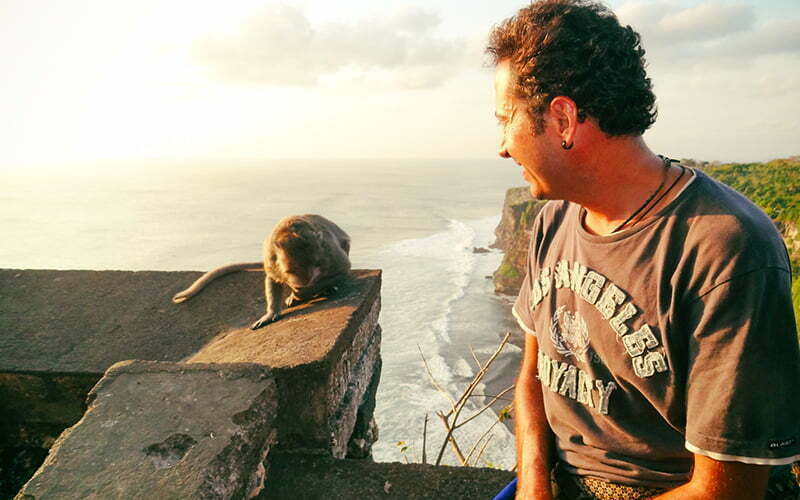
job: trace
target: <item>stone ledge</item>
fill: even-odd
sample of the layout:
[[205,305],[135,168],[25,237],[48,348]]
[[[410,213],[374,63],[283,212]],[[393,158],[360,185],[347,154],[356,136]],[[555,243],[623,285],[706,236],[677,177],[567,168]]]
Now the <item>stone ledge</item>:
[[[346,324],[354,302],[365,298],[350,295],[365,293],[372,299],[379,295],[381,271],[353,270],[353,280],[328,300],[318,300],[287,309],[283,319],[255,332],[246,328],[265,311],[263,272],[240,272],[218,278],[199,294],[183,304],[173,304],[170,297],[200,277],[201,272],[122,271],[72,271],[0,269],[0,373],[96,374],[98,379],[115,362],[131,359],[178,362],[193,356],[210,344],[231,335],[247,334],[253,342],[276,335],[273,342],[255,352],[251,341],[249,355],[261,355],[257,362],[272,366],[295,366],[341,350],[348,339],[338,339],[333,317],[340,326]],[[302,343],[291,342],[298,330],[317,332]],[[310,315],[322,311],[329,311],[323,316]]]
[[261,500],[328,500],[332,498],[369,500],[376,499],[427,500],[434,499],[485,500],[493,498],[514,476],[513,472],[484,468],[473,468],[391,463],[377,463],[360,460],[340,460],[325,456],[271,453],[269,460],[270,479],[265,488],[257,498]]
[[[371,396],[365,393],[380,357],[380,328],[377,323],[380,307],[380,271],[361,271],[358,278],[343,284],[336,296],[319,303],[315,301],[298,307],[296,312],[275,323],[255,332],[246,327],[231,330],[217,337],[186,361],[210,363],[251,362],[273,367],[277,383],[281,409],[277,426],[279,430],[278,446],[282,448],[324,449],[340,458],[344,458],[356,421],[356,413],[363,400]],[[303,315],[304,309],[313,307],[316,312]]]
[[[342,456],[349,448],[356,455],[369,457],[371,445],[377,435],[372,414],[380,368],[378,315],[380,308],[380,270],[356,270],[334,295],[285,310],[283,319],[254,332],[248,326],[264,312],[263,273],[241,272],[219,278],[185,304],[173,304],[170,297],[199,277],[200,272],[0,270],[0,411],[6,417],[0,425],[0,470],[0,497],[13,494],[39,465],[47,449],[63,429],[75,423],[86,408],[85,395],[111,364],[125,359],[201,363],[252,363],[273,367],[277,379],[281,446],[291,448],[313,448]],[[161,368],[174,375],[175,369]]]
[[277,408],[276,386],[269,369],[255,365],[195,365],[137,361],[115,364],[91,392],[89,408],[80,421],[61,435],[53,446],[44,464],[15,498],[29,500],[41,498],[65,499],[80,498],[246,498],[258,493],[263,486],[265,472],[262,463],[268,452],[275,435],[273,424]]

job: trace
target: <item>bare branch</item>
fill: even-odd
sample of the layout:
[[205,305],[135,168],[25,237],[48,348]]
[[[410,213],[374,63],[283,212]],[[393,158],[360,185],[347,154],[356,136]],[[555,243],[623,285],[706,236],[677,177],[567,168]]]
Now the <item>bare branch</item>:
[[425,415],[423,430],[422,456],[422,463],[425,464],[427,463],[426,447],[427,445],[427,426],[429,417],[427,412]]
[[417,346],[421,356],[430,380],[435,388],[442,394],[450,401],[452,407],[455,407],[456,403],[450,395],[445,391],[434,377],[419,344]]
[[491,407],[495,403],[503,396],[507,393],[516,387],[512,385],[503,390],[500,394],[496,396],[474,414],[469,417],[465,420],[461,422],[454,426],[454,428],[458,428],[466,424],[478,416]]
[[483,367],[476,355],[471,345],[469,345],[469,349],[471,354],[477,365],[477,367],[479,370],[483,368]]
[[466,402],[470,397],[481,381],[489,367],[493,364],[494,361],[501,352],[507,343],[510,337],[510,332],[507,332],[504,337],[501,343],[483,367],[475,376],[461,396],[454,405],[453,427],[458,427],[457,421],[458,417]]
[[[427,361],[419,345],[417,346],[421,356],[428,375],[433,385],[451,404],[451,410],[446,413],[442,411],[435,411],[447,432],[439,450],[436,460],[435,465],[440,465],[443,457],[444,451],[449,443],[454,453],[462,465],[468,465],[470,459],[475,453],[479,449],[475,462],[482,456],[492,438],[491,431],[500,420],[496,420],[475,443],[466,458],[458,445],[454,434],[455,430],[475,419],[513,389],[515,386],[510,386],[496,395],[492,396],[490,401],[479,410],[462,422],[458,421],[461,414],[470,398],[479,396],[474,393],[489,369],[507,344],[511,334],[507,332],[498,347],[485,363],[481,363],[470,345],[469,349],[479,369],[461,395],[455,399],[447,393],[434,377]],[[428,418],[426,413],[423,435],[423,464],[427,460],[426,448],[427,424]],[[486,395],[479,395],[485,397],[490,397]]]
[[478,460],[481,458],[484,453],[487,446],[494,436],[495,435],[489,435],[477,456],[475,460],[474,464],[477,464]]
[[[467,455],[467,462],[471,458],[473,454],[476,450],[479,445],[493,429],[500,420],[497,420],[478,438],[472,447]],[[477,463],[477,460],[473,463]]]
[[[440,459],[444,450],[444,446],[449,442],[455,454],[461,463],[461,465],[467,465],[466,460],[457,443],[453,435],[454,428],[450,426],[448,420],[441,415],[440,416],[443,424],[448,431],[444,442],[443,447],[440,451]],[[438,461],[436,465],[441,465]]]
[[440,418],[445,425],[445,427],[448,431],[446,436],[442,443],[438,453],[437,458],[434,465],[440,465],[445,450],[450,437],[452,433],[449,423],[448,418],[445,414],[440,411],[435,412]]
[[514,399],[512,398],[499,397],[497,394],[482,394],[478,393],[480,394],[472,394],[471,397],[474,398],[482,397],[485,398],[497,398],[498,400],[511,401]]

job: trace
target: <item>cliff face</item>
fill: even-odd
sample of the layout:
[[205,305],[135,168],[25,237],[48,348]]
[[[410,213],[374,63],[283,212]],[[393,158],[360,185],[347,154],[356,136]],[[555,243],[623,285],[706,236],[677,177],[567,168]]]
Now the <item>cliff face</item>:
[[800,261],[800,229],[798,228],[798,224],[790,221],[778,221],[776,224],[781,233],[790,255],[793,261]]
[[533,199],[528,187],[518,187],[507,190],[501,220],[495,231],[496,241],[490,246],[504,250],[504,258],[499,268],[494,272],[493,277],[496,293],[516,296],[524,278],[528,248],[530,240],[530,231],[534,219],[544,202]]

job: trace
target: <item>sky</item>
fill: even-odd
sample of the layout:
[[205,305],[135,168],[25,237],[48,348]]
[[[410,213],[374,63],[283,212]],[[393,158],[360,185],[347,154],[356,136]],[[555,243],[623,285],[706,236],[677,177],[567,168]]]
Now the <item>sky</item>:
[[[153,0],[0,0],[0,169],[113,160],[207,160],[281,158],[494,158],[499,130],[493,117],[493,71],[483,51],[489,29],[525,4],[519,1],[395,0],[299,0],[280,2],[249,1]],[[658,121],[644,136],[653,151],[674,157],[726,161],[760,161],[800,154],[800,2],[793,0],[694,1],[690,0],[630,0],[608,2],[621,20],[641,33],[658,106]]]

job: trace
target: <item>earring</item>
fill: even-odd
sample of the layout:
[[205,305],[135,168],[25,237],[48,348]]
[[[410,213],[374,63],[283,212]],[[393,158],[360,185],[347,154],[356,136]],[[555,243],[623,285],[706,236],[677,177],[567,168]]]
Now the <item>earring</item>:
[[561,147],[565,150],[570,150],[574,145],[574,141],[572,144],[568,145],[567,145],[565,140],[562,140]]

